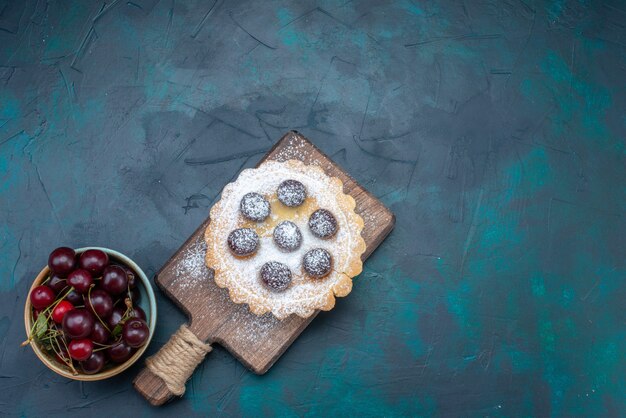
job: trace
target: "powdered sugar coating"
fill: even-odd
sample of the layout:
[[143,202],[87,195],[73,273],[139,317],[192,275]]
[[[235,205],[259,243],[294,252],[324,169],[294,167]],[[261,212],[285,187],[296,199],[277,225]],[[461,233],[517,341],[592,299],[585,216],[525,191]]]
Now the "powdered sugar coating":
[[264,264],[261,268],[260,273],[260,277],[263,283],[270,289],[278,292],[286,290],[292,282],[292,275],[288,266],[276,261],[271,261]]
[[242,256],[247,256],[253,254],[257,249],[259,242],[259,238],[255,231],[249,228],[241,228],[234,230],[228,235],[227,242],[230,249],[235,255]]
[[[365,243],[360,234],[363,228],[363,219],[354,212],[355,202],[352,197],[343,193],[343,184],[339,179],[327,176],[322,169],[316,166],[308,166],[297,160],[290,160],[285,162],[267,161],[258,168],[243,170],[236,181],[227,185],[223,190],[221,199],[211,210],[211,222],[205,233],[205,239],[208,245],[206,263],[215,270],[215,281],[218,286],[228,288],[232,300],[237,303],[247,303],[254,314],[261,315],[270,311],[280,320],[291,314],[308,317],[317,309],[329,310],[334,306],[335,296],[346,296],[352,288],[351,278],[360,273],[362,268],[360,257],[365,250]],[[299,208],[287,208],[287,212],[280,215],[273,210],[266,221],[257,225],[261,229],[266,223],[288,220],[297,225],[302,234],[302,243],[299,249],[290,253],[283,253],[273,242],[272,229],[259,233],[259,246],[254,258],[240,259],[231,254],[226,245],[226,234],[246,223],[238,209],[238,204],[244,195],[251,192],[259,193],[266,199],[279,205],[276,195],[277,186],[285,179],[295,179],[306,187],[308,195],[307,203]],[[324,280],[313,280],[302,270],[302,260],[305,253],[314,248],[323,248],[333,255],[334,268]],[[269,261],[277,261],[286,265],[292,273],[292,283],[285,291],[278,293],[266,288],[259,279],[260,268]],[[321,205],[334,213],[340,226],[334,238],[323,240],[312,234],[308,227],[308,221],[311,213]],[[304,207],[308,208],[306,212],[301,211]]]
[[195,243],[186,249],[179,260],[174,269],[174,275],[176,276],[175,283],[185,290],[193,287],[203,280],[205,280],[210,274],[205,262],[207,244],[203,239],[198,239]]
[[289,179],[284,181],[278,186],[277,193],[278,200],[285,205],[291,207],[296,207],[301,205],[305,200],[307,196],[306,189],[302,183],[292,179]]
[[246,193],[241,199],[240,204],[240,210],[245,218],[255,221],[263,221],[270,215],[270,204],[263,196],[255,192]]
[[303,263],[303,268],[308,275],[317,279],[321,279],[330,273],[332,266],[332,256],[328,251],[322,248],[316,248],[309,251],[304,255],[302,263]]
[[327,239],[333,236],[337,232],[338,226],[337,221],[333,214],[329,210],[323,209],[319,209],[314,212],[310,216],[308,224],[311,231],[318,237],[323,239]]
[[277,225],[273,232],[273,238],[274,242],[278,247],[287,252],[291,252],[296,250],[300,247],[302,240],[302,235],[297,225],[290,221],[284,221]]

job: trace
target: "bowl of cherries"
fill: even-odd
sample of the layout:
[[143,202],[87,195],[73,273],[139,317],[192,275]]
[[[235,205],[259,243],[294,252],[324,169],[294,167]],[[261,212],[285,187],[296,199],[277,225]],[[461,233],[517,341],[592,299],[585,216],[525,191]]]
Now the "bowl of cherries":
[[146,349],[154,333],[157,313],[154,292],[144,272],[127,256],[110,249],[95,247],[76,249],[61,246],[50,253],[48,263],[35,279],[26,301],[24,314],[27,339],[22,345],[30,345],[35,353],[48,368],[67,378],[86,381],[102,380],[120,373],[136,362]]

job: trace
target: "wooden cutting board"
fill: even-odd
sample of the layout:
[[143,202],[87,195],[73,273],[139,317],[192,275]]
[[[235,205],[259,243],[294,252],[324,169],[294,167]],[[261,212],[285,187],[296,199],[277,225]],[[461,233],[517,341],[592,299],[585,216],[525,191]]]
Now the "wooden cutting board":
[[[211,220],[207,219],[169,260],[157,274],[155,281],[164,293],[174,301],[188,316],[190,321],[189,328],[200,340],[221,345],[252,371],[258,374],[266,372],[313,319],[317,313],[305,319],[293,315],[282,321],[277,320],[270,314],[259,317],[249,312],[246,304],[239,305],[231,302],[225,289],[217,287],[212,276],[212,271],[204,266],[204,255],[206,248],[203,238],[204,231]],[[356,212],[363,217],[365,223],[362,235],[368,247],[362,256],[363,261],[376,249],[393,228],[396,218],[382,203],[368,192],[302,135],[295,131],[291,131],[281,138],[256,166],[262,165],[265,160],[282,161],[295,158],[322,167],[328,175],[340,178],[344,185],[344,192],[351,195],[356,201]],[[154,405],[161,405],[172,397],[164,382],[145,367],[134,381],[135,388]],[[358,288],[358,277],[354,285]],[[342,303],[341,297],[336,303]]]

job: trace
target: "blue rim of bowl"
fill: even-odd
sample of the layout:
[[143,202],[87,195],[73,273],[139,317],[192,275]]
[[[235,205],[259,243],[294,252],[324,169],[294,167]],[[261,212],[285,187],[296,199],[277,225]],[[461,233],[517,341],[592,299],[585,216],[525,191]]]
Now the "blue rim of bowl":
[[[130,367],[143,355],[153,338],[156,326],[157,315],[156,298],[149,280],[143,270],[131,259],[127,256],[117,251],[104,247],[99,247],[92,246],[75,249],[75,253],[81,253],[90,249],[95,249],[103,251],[112,257],[127,265],[136,272],[145,290],[146,295],[148,299],[150,312],[147,315],[149,331],[149,337],[145,344],[134,353],[126,362],[116,365],[112,368],[106,370],[92,375],[82,374],[74,375],[64,367],[53,360],[34,342],[30,344],[37,357],[49,368],[58,374],[73,380],[90,381],[96,381],[106,379],[119,374]],[[37,277],[41,277],[44,272],[48,273],[48,268],[46,265]],[[25,323],[27,335],[30,330],[30,321]],[[27,301],[25,305],[25,310],[31,307],[27,296]]]

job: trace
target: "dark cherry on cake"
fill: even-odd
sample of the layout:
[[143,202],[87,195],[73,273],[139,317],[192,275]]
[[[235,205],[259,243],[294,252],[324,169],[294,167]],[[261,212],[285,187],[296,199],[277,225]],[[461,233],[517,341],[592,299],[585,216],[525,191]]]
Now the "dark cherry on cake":
[[283,204],[289,207],[296,207],[303,204],[307,196],[306,187],[301,182],[294,180],[290,179],[284,181],[278,186],[277,191],[277,196],[279,201]]
[[270,213],[270,204],[261,194],[254,192],[244,195],[240,203],[240,211],[245,218],[253,221],[260,222],[266,219]]
[[326,239],[330,238],[336,234],[338,227],[337,220],[331,212],[325,209],[318,209],[311,214],[308,224],[311,231],[314,235],[322,239]]
[[320,248],[316,248],[309,251],[304,255],[303,262],[303,268],[308,275],[317,279],[327,276],[332,271],[332,257],[327,250]]
[[278,292],[286,290],[289,286],[291,284],[292,276],[290,269],[286,265],[276,261],[270,261],[263,265],[260,272],[260,276],[263,283],[270,289]]
[[288,252],[295,251],[300,247],[302,240],[302,235],[297,225],[290,221],[283,221],[277,225],[273,232],[273,239],[275,244],[282,250]]
[[228,235],[227,242],[229,247],[233,254],[243,257],[255,253],[259,244],[259,238],[256,232],[249,228],[241,228],[233,231]]

